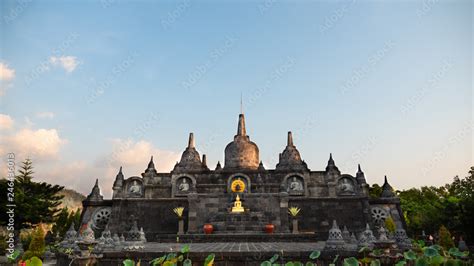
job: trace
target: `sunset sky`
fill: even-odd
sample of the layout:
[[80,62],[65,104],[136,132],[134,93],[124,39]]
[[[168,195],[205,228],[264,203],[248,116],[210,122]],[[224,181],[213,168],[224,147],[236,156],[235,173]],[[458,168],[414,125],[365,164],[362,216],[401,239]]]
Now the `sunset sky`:
[[355,174],[359,162],[369,183],[382,183],[385,174],[396,189],[449,183],[456,174],[464,178],[473,162],[473,98],[472,89],[473,1],[302,1],[294,2],[273,0],[259,1],[166,1],[159,3],[148,1],[7,1],[0,1],[0,111],[2,174],[5,174],[6,153],[15,152],[17,164],[29,156],[34,162],[36,179],[60,184],[87,194],[98,177],[105,196],[110,196],[112,184],[119,167],[123,166],[125,176],[140,175],[153,154],[158,171],[170,171],[186,146],[189,132],[194,132],[198,151],[207,154],[208,164],[212,170],[218,161],[223,162],[224,149],[236,133],[241,94],[249,137],[260,147],[260,157],[266,168],[275,168],[279,153],[285,148],[287,131],[293,131],[295,144],[311,170],[324,170],[331,151],[337,165],[344,173]]

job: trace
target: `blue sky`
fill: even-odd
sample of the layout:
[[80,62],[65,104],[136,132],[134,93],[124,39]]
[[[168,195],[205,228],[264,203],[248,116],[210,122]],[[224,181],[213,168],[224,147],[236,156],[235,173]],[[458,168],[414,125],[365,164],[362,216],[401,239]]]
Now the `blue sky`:
[[168,170],[185,147],[188,133],[195,132],[197,149],[207,154],[210,167],[223,160],[223,149],[235,134],[242,93],[249,135],[260,147],[260,156],[267,168],[274,168],[278,154],[285,146],[287,130],[293,131],[296,144],[311,170],[323,170],[331,151],[338,166],[346,172],[354,174],[360,162],[370,183],[381,183],[385,174],[396,188],[448,183],[455,175],[465,176],[472,162],[472,38],[473,7],[471,1],[273,1],[159,1],[98,1],[1,1],[1,34],[2,92],[1,101],[3,153],[14,151],[19,162],[28,155],[35,161],[38,178],[66,185],[87,193],[95,178],[100,178],[104,190],[109,190],[118,166],[123,164],[126,176],[139,175],[145,167],[151,154],[162,171]]

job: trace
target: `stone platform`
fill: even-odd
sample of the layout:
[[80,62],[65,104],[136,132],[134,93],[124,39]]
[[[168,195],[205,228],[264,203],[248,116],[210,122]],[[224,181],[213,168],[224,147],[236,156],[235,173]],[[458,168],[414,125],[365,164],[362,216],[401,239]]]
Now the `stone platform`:
[[324,250],[324,241],[318,242],[240,242],[228,243],[224,242],[206,243],[190,243],[186,244],[182,243],[146,243],[144,249],[139,251],[116,251],[106,252],[100,262],[100,265],[119,265],[121,261],[127,258],[138,260],[140,258],[143,265],[149,265],[148,262],[167,253],[179,251],[185,245],[189,245],[190,249],[189,258],[193,261],[193,265],[201,265],[204,260],[210,253],[215,253],[215,266],[225,265],[229,266],[238,265],[259,265],[264,261],[270,258],[275,254],[282,254],[285,261],[293,260],[308,261],[309,255],[313,250]]
[[[318,242],[327,239],[327,234],[323,236],[312,233],[301,233],[297,234],[285,233],[278,233],[268,234],[263,232],[261,233],[224,233],[202,234],[188,234],[180,235],[179,238],[180,242],[185,243],[202,243],[225,242]],[[177,242],[177,234],[161,234],[156,236],[156,242],[165,243]]]

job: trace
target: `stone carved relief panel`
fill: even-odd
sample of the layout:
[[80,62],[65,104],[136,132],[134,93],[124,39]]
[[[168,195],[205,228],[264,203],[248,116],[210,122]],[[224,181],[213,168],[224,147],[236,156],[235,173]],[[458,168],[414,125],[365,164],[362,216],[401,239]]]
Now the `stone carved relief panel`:
[[142,197],[143,195],[143,184],[141,179],[137,177],[133,177],[128,180],[127,179],[126,192],[127,197]]
[[337,183],[337,194],[340,195],[353,195],[356,193],[356,189],[355,185],[354,180],[348,177],[343,177],[339,179]]

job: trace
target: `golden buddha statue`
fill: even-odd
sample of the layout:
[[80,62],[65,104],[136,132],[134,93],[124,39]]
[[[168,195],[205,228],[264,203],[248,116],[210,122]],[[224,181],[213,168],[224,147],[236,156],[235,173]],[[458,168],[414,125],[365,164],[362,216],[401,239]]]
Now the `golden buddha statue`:
[[244,212],[244,208],[242,206],[242,201],[241,203],[240,198],[238,194],[237,195],[237,196],[231,211],[233,213],[240,213]]

